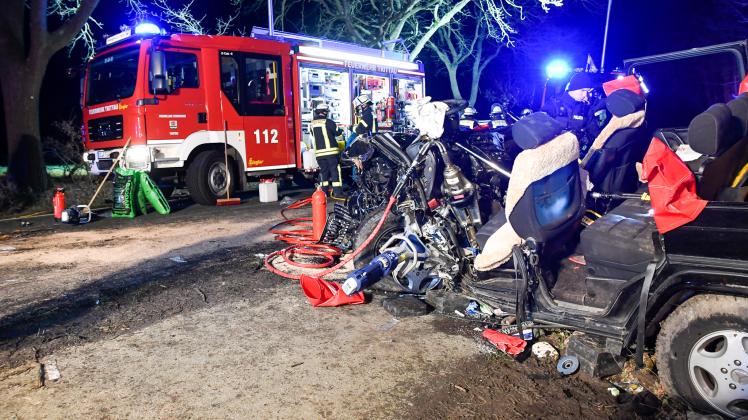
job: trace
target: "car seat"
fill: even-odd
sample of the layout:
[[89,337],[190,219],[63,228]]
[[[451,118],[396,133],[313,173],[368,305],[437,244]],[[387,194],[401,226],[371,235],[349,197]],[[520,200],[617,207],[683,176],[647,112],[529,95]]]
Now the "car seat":
[[583,201],[585,193],[582,186],[578,162],[579,146],[576,136],[570,132],[563,133],[561,125],[545,113],[539,112],[524,118],[512,126],[512,133],[515,141],[523,150],[515,160],[507,191],[505,209],[497,213],[478,233],[479,243],[484,251],[475,258],[475,268],[480,271],[487,271],[497,267],[509,260],[514,246],[532,238],[538,244],[548,243],[566,233],[574,231],[584,211]]
[[697,191],[699,196],[706,200],[718,200],[721,192],[730,186],[740,167],[745,164],[748,147],[748,97],[744,94],[726,104],[719,103],[711,106],[704,112],[694,117],[688,128],[688,141],[691,148],[696,152],[705,156],[697,168],[693,168],[697,179]]
[[594,186],[592,190],[607,193],[631,193],[636,191],[639,187],[636,163],[641,161],[643,157],[649,142],[645,124],[645,101],[643,96],[626,89],[620,89],[613,92],[608,96],[606,106],[613,116],[610,121],[597,137],[591,146],[589,151],[582,161],[582,167],[588,171],[590,181]]

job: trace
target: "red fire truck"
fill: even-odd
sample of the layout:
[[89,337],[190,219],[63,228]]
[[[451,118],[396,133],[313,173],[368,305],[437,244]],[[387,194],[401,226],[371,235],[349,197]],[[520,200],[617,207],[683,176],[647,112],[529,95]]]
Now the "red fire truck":
[[[294,176],[298,182],[305,173],[304,150],[308,148],[307,128],[315,105],[323,101],[332,108],[331,117],[346,129],[353,124],[352,99],[358,94],[368,94],[378,106],[380,126],[394,130],[402,129],[407,122],[397,118],[406,102],[424,96],[424,72],[422,63],[409,61],[403,54],[293,34],[254,29],[251,37],[237,37],[177,34],[167,35],[154,24],[138,25],[107,39],[106,45],[88,65],[83,82],[83,125],[87,159],[94,174],[107,171],[129,138],[132,142],[122,158],[126,167],[149,171],[165,191],[185,184],[193,200],[202,204],[212,204],[224,193],[231,175],[231,188],[247,188],[248,179],[263,176]],[[228,142],[230,175],[224,163],[224,141]],[[307,160],[306,169],[314,165]]]

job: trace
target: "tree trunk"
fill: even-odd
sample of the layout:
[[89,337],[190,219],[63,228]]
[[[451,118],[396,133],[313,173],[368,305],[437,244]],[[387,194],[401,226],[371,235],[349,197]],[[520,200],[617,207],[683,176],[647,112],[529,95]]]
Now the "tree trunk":
[[461,94],[457,77],[457,67],[451,68],[453,67],[447,67],[447,70],[449,78],[451,90],[453,95],[454,99],[463,99],[463,96]]
[[0,75],[0,86],[2,93],[6,127],[8,151],[8,180],[22,192],[30,188],[33,192],[42,192],[47,186],[46,169],[44,163],[40,139],[39,106],[39,97],[44,70],[20,63]]

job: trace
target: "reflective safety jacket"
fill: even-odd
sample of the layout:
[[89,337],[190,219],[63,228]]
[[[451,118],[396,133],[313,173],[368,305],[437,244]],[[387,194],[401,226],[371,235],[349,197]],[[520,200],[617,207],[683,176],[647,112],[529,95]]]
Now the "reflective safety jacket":
[[367,107],[367,108],[356,114],[356,123],[355,127],[354,132],[358,135],[372,134],[377,132],[377,121],[373,114],[371,107]]
[[329,156],[340,154],[336,139],[337,129],[335,122],[330,119],[314,119],[309,127],[313,138],[313,145],[316,157]]

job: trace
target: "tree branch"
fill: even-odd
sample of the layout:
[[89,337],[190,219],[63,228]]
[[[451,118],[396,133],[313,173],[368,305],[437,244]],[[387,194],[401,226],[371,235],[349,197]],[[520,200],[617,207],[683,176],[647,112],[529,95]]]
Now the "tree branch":
[[426,44],[437,31],[441,27],[449,23],[455,15],[461,11],[471,0],[461,0],[456,4],[445,14],[441,18],[437,19],[421,37],[411,52],[411,60],[415,60],[426,45]]
[[46,53],[50,56],[55,52],[61,49],[71,42],[84,26],[99,2],[99,0],[80,0],[80,5],[74,15],[71,16],[68,21],[64,23],[61,27],[54,31],[47,39],[45,47]]

